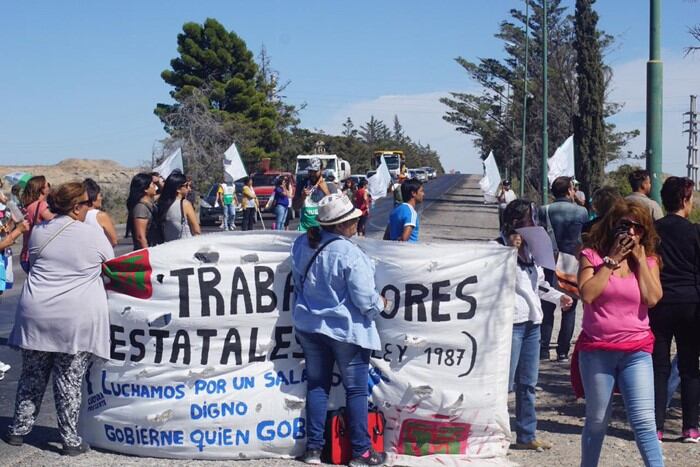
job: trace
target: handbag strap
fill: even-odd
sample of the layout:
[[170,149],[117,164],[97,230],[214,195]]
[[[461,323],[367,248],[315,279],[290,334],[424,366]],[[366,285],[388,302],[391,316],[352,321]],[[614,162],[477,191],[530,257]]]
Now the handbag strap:
[[65,224],[46,241],[39,249],[36,255],[37,259],[38,258],[47,246],[56,238],[69,226],[76,222],[75,220],[71,219],[71,221]]
[[181,217],[181,221],[180,219],[181,225],[180,237],[181,239],[184,231],[185,221],[186,223],[186,221],[184,213],[184,198],[181,198],[180,203]]
[[335,237],[320,246],[315,252],[308,263],[303,276],[301,280],[300,289],[304,290],[303,289],[307,276],[315,260],[324,248],[328,246],[331,243],[342,239],[342,237]]

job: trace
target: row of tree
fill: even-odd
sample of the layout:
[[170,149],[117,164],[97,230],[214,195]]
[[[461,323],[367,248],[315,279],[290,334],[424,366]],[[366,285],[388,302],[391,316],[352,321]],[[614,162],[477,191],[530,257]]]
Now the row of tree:
[[[483,58],[474,63],[460,56],[455,60],[482,89],[479,93],[454,93],[441,100],[449,109],[443,118],[459,131],[475,137],[475,144],[484,158],[492,150],[500,167],[504,167],[511,177],[519,176],[523,141],[522,122],[525,96],[527,130],[525,136],[525,184],[529,197],[541,192],[543,96],[543,21],[546,15],[548,27],[548,126],[550,154],[571,135],[575,136],[576,158],[576,175],[588,192],[602,183],[605,164],[623,155],[623,148],[629,140],[639,134],[638,130],[621,133],[608,119],[622,110],[623,106],[608,99],[612,75],[612,69],[604,63],[602,57],[614,44],[614,38],[597,29],[598,17],[592,7],[596,0],[577,0],[575,15],[569,15],[561,0],[549,0],[545,13],[543,0],[527,0],[530,11],[529,18],[522,9],[511,9],[510,18],[501,22],[496,38],[504,42],[504,59]],[[526,40],[528,48],[528,71],[525,75]]]
[[202,24],[187,22],[177,38],[179,56],[171,60],[170,68],[161,73],[163,80],[174,88],[170,92],[174,104],[157,104],[154,112],[160,118],[169,137],[156,149],[158,159],[178,146],[182,147],[186,170],[200,188],[223,179],[223,152],[235,140],[248,171],[253,172],[263,158],[270,158],[272,167],[293,169],[296,155],[311,153],[317,140],[323,140],[327,150],[349,161],[354,171],[362,173],[370,169],[371,154],[376,149],[400,149],[405,151],[409,166],[431,166],[442,171],[437,152],[428,146],[413,142],[405,133],[396,115],[392,131],[381,121],[373,117],[357,130],[350,118],[345,122],[343,135],[330,135],[301,128],[297,108],[285,102],[283,93],[288,83],[280,80],[279,73],[271,67],[269,55],[263,47],[256,61],[243,40],[211,17]]

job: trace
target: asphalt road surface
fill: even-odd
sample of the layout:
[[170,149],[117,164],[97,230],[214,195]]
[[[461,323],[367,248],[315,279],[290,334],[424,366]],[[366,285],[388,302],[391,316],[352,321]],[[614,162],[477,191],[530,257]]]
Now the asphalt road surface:
[[[478,177],[465,175],[445,175],[429,182],[425,187],[426,195],[424,203],[419,206],[421,241],[462,241],[468,239],[493,239],[497,230],[497,221],[494,207],[483,205],[477,182]],[[58,432],[52,392],[50,388],[46,391],[42,408],[33,431],[25,439],[25,445],[21,447],[11,447],[0,440],[0,464],[9,466],[40,465],[83,465],[87,466],[108,465],[154,465],[163,466],[186,465],[231,465],[232,461],[219,462],[205,461],[182,461],[140,458],[100,451],[95,451],[76,458],[62,458],[59,453],[61,445]],[[13,413],[16,387],[21,368],[20,353],[7,347],[7,339],[14,323],[14,314],[24,278],[24,274],[17,264],[15,268],[16,283],[13,289],[0,296],[0,360],[13,366],[0,383],[0,431],[4,431],[10,422]],[[393,205],[393,198],[383,198],[377,201],[372,211],[367,231],[369,237],[381,238]],[[245,462],[245,467],[303,465],[294,461],[265,459]],[[130,238],[122,241],[115,249],[117,256],[131,251]],[[221,231],[218,227],[205,227],[204,233]],[[271,218],[265,215],[265,223],[269,229]],[[298,221],[293,219],[290,228],[295,229]],[[259,222],[255,229],[263,228]]]

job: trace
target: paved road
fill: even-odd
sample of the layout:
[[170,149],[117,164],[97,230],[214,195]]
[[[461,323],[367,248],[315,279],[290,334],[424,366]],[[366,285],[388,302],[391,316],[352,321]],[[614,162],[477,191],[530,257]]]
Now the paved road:
[[[425,202],[419,206],[421,241],[457,242],[469,239],[493,239],[496,235],[498,226],[495,207],[484,206],[478,186],[478,177],[466,175],[446,175],[429,182],[426,186]],[[60,439],[56,426],[56,419],[51,389],[46,392],[43,405],[33,432],[25,440],[25,446],[19,448],[9,446],[0,441],[0,464],[16,466],[33,465],[83,465],[87,466],[106,465],[154,465],[163,466],[186,465],[229,465],[233,462],[195,462],[137,458],[104,452],[94,452],[77,458],[65,459],[59,455]],[[13,367],[0,384],[0,431],[4,431],[10,420],[13,410],[17,380],[21,366],[19,353],[12,350],[7,346],[7,340],[14,321],[14,313],[24,275],[17,267],[17,284],[15,288],[0,297],[0,359]],[[368,236],[381,239],[394,201],[388,197],[377,201],[368,226]],[[303,465],[292,460],[269,460],[246,461],[245,467]],[[117,254],[123,254],[131,250],[130,240],[123,240],[115,250]],[[207,227],[204,232],[220,231],[215,227]]]

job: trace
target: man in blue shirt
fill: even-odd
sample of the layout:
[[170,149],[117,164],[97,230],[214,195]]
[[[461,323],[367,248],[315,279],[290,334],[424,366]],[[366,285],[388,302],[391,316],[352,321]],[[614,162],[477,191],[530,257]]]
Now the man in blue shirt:
[[[562,176],[554,180],[551,187],[551,193],[555,198],[554,202],[540,208],[539,217],[540,224],[553,233],[557,251],[576,256],[582,244],[582,239],[581,235],[582,227],[588,220],[588,213],[586,209],[575,202],[576,192],[572,177]],[[569,362],[568,356],[576,322],[576,306],[577,302],[575,298],[573,304],[567,311],[562,311],[561,324],[557,342],[557,361]],[[540,359],[549,361],[550,353],[549,349],[554,322],[555,305],[544,301],[542,305],[544,315],[541,327],[541,344]],[[555,279],[553,271],[546,271],[545,275],[550,284],[554,284]]]
[[419,224],[418,215],[415,208],[418,204],[422,203],[425,195],[424,190],[423,183],[414,178],[404,182],[401,186],[401,194],[404,202],[393,209],[389,219],[389,224],[384,235],[384,239],[409,242],[413,243],[418,242],[419,234]]

